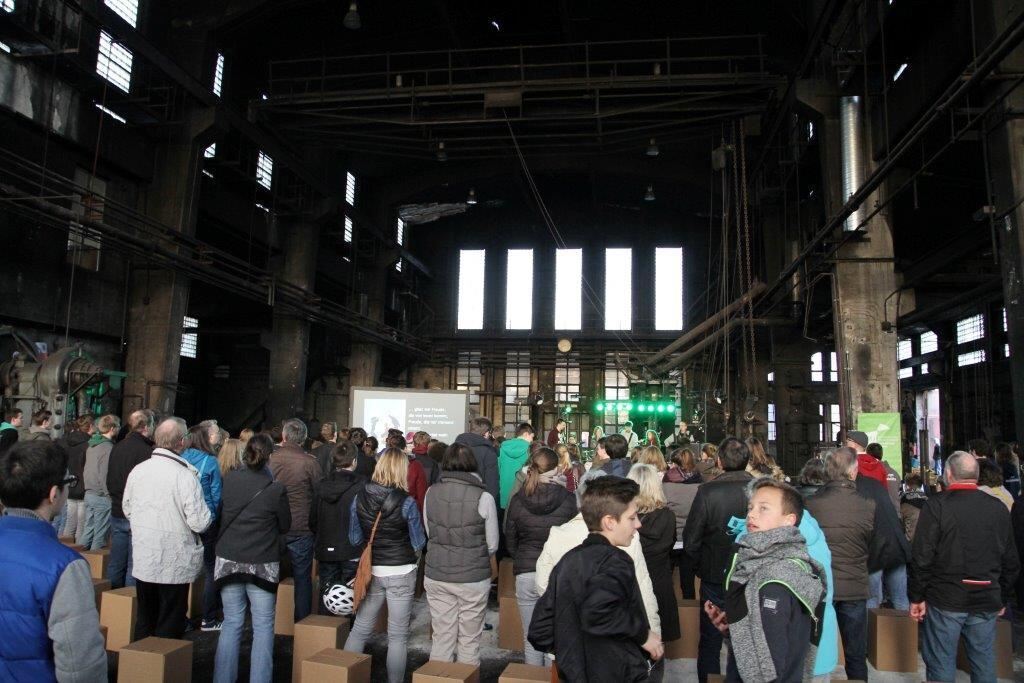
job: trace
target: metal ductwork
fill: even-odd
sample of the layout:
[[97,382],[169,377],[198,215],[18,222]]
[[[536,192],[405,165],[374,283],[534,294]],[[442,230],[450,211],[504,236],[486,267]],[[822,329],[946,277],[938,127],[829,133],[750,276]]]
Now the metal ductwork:
[[[840,99],[840,122],[843,204],[864,185],[865,175],[863,110],[860,96],[845,96]],[[846,219],[843,230],[850,231],[856,229],[863,221],[867,210],[864,202]]]

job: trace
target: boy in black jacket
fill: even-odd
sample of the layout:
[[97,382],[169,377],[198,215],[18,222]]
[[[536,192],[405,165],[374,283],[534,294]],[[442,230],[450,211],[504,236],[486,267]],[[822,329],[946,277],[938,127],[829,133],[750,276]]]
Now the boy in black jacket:
[[650,630],[631,559],[621,548],[628,546],[640,525],[635,501],[640,489],[634,481],[607,475],[590,482],[582,498],[581,511],[590,533],[582,545],[568,552],[554,568],[546,591],[537,603],[528,633],[529,642],[539,651],[556,654],[559,677],[569,682],[622,683],[647,680],[651,669],[647,659],[660,660],[665,649],[659,638]]
[[[334,447],[332,455],[333,471],[317,484],[310,508],[309,519],[310,530],[315,534],[315,557],[319,564],[319,588],[322,593],[326,586],[337,582],[346,583],[355,576],[359,558],[363,548],[351,546],[348,536],[350,511],[353,499],[366,484],[366,478],[355,473],[358,449],[351,441],[339,441]],[[319,614],[328,614],[322,599],[319,603]]]

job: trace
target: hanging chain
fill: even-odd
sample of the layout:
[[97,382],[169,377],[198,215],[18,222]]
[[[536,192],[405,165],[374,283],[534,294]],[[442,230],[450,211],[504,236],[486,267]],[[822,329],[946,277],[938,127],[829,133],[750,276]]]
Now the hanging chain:
[[[745,126],[744,119],[740,118],[740,127],[739,151],[741,170],[742,204],[742,215],[745,245],[745,289],[748,293],[752,286],[751,228],[750,230],[746,159],[745,150]],[[749,330],[750,360],[752,376],[751,382],[756,386],[758,382],[755,342],[755,333],[753,315],[753,297],[748,297],[747,303]]]
[[[739,256],[742,257],[743,241],[742,229],[743,225],[741,217],[743,209],[742,205],[743,195],[742,185],[738,168],[737,150],[739,149],[739,134],[734,122],[732,129],[733,139],[732,170],[735,193],[734,199],[736,207],[735,211],[736,243],[736,248]],[[749,390],[751,379],[748,352],[749,345],[748,338],[749,331],[747,325],[741,325],[742,370],[744,377],[744,388]],[[737,263],[737,280],[739,296],[743,295],[745,287],[745,281],[742,258],[738,258]]]

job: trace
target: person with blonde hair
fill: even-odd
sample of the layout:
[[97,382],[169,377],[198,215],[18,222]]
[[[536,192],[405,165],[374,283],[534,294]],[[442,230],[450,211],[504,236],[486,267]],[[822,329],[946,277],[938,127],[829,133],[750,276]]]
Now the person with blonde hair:
[[662,638],[665,642],[678,639],[681,635],[672,577],[671,553],[676,541],[676,516],[668,506],[662,483],[663,475],[653,464],[638,463],[633,465],[627,477],[638,483],[640,489],[636,501],[641,527],[638,533],[646,562],[651,578],[661,620]]
[[387,670],[389,683],[401,683],[405,678],[408,638],[415,591],[418,555],[427,542],[416,501],[407,493],[409,459],[401,449],[387,448],[376,463],[371,480],[354,498],[350,514],[349,542],[357,547],[369,541],[372,534],[372,578],[366,595],[359,607],[344,647],[346,651],[362,653],[367,640],[372,636],[378,614],[386,601],[388,612],[388,627]]
[[244,451],[244,449],[250,439],[255,435],[255,431],[250,428],[243,428],[240,433],[238,439],[240,442],[241,447]]
[[641,448],[635,461],[636,464],[646,464],[654,466],[660,473],[664,473],[668,468],[664,455],[659,447],[655,445],[649,445]]
[[704,483],[715,479],[724,473],[718,463],[718,445],[709,442],[704,444],[700,452],[700,458],[697,464],[697,470],[701,477]]
[[226,476],[230,471],[241,468],[241,457],[247,443],[243,445],[242,440],[229,438],[226,439],[218,452],[217,457],[222,478]]

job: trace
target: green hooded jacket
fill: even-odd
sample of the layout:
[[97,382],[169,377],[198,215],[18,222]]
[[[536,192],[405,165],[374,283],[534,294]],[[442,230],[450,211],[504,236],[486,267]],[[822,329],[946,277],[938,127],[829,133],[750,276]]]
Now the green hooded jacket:
[[516,474],[526,465],[529,455],[529,442],[517,437],[502,442],[498,460],[500,503],[501,509],[507,509]]

